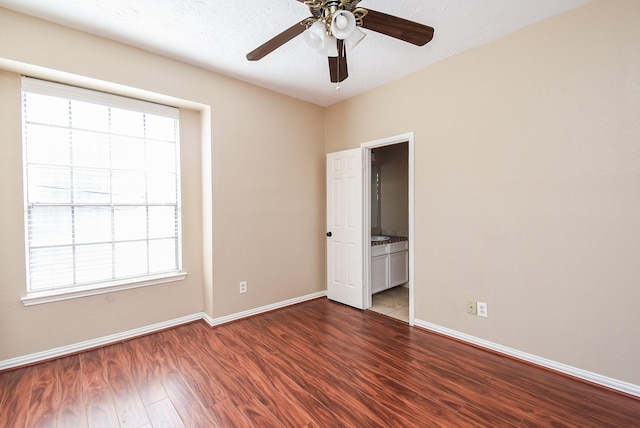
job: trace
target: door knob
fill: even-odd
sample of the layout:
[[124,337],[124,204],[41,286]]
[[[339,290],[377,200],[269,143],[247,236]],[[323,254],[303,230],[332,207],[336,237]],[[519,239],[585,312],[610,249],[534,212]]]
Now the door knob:
[[327,232],[326,235],[327,237],[331,237],[332,236],[332,232]]

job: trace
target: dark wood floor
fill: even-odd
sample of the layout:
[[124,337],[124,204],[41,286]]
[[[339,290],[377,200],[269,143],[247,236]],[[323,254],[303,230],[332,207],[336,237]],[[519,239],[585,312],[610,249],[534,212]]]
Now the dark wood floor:
[[0,427],[216,427],[334,427],[341,426],[364,427],[534,427],[640,427],[640,401],[478,349],[371,312],[362,312],[320,298],[306,303],[213,328],[197,322],[119,344],[0,374]]

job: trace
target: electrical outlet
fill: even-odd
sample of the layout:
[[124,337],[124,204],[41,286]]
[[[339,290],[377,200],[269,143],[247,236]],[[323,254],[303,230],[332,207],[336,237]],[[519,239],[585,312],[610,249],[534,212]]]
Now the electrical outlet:
[[488,307],[486,302],[477,302],[477,315],[483,317],[488,317]]
[[247,281],[244,281],[240,282],[240,293],[246,293],[247,291]]
[[467,313],[470,314],[475,315],[477,314],[476,303],[475,301],[468,301],[467,306]]

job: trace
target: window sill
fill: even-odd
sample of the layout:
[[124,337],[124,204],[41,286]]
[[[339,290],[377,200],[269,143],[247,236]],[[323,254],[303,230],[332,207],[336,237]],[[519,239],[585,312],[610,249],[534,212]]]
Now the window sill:
[[144,287],[182,280],[186,278],[187,274],[185,271],[177,273],[147,277],[139,279],[126,280],[110,283],[106,286],[104,285],[98,286],[94,285],[68,290],[57,290],[30,293],[20,299],[25,306],[29,306],[97,295]]

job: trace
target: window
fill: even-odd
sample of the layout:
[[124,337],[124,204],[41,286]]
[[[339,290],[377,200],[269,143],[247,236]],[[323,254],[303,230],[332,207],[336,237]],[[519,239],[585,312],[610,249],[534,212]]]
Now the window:
[[64,294],[99,289],[111,289],[125,285],[165,279],[181,273],[179,134],[178,109],[151,103],[24,77],[22,83],[26,251],[28,295]]

